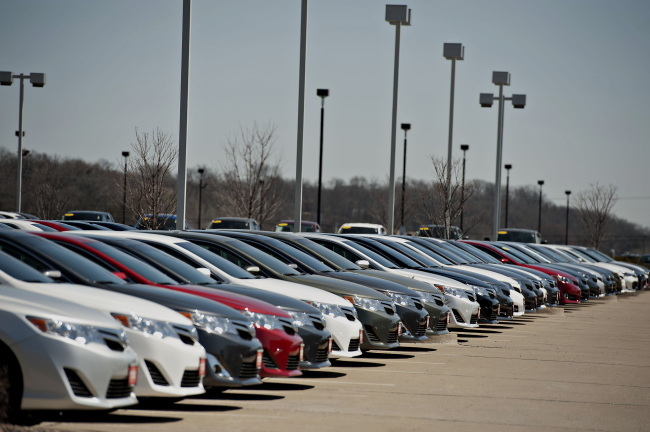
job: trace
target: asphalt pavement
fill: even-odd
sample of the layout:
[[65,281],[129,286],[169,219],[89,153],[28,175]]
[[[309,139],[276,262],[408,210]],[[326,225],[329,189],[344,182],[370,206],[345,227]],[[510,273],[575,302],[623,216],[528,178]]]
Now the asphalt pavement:
[[345,431],[644,431],[650,430],[650,291],[591,300],[581,305],[552,308],[499,324],[455,332],[458,344],[403,344],[399,349],[370,352],[359,358],[336,360],[332,367],[317,371],[308,371],[300,378],[268,379],[260,386],[205,395],[171,404],[153,404],[147,407],[118,410],[109,414],[48,415],[36,428],[49,430],[120,431],[280,431],[284,432]]

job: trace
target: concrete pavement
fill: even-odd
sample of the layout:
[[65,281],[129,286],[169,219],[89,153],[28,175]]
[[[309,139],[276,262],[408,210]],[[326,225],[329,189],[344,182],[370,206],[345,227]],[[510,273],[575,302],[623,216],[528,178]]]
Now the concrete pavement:
[[162,431],[329,431],[333,430],[424,431],[519,431],[524,430],[547,431],[650,431],[650,291],[590,300],[585,304],[558,308],[548,313],[527,314],[510,322],[457,332],[458,344],[405,344],[397,350],[371,352],[359,358],[334,361],[334,367],[305,373],[302,378],[270,379],[260,386],[197,397],[169,405],[121,410],[108,414],[50,416],[37,427],[42,429],[109,431],[123,430]]

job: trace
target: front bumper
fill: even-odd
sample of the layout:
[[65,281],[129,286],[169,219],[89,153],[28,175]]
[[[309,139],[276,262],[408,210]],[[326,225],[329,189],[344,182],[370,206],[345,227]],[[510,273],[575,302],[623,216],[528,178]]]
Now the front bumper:
[[263,360],[260,372],[260,377],[289,377],[298,376],[302,374],[299,367],[302,356],[303,343],[301,338],[296,334],[291,335],[284,330],[278,329],[270,330],[256,325],[256,336],[262,344],[263,348]]
[[363,326],[364,335],[361,345],[361,350],[378,349],[391,349],[399,346],[398,339],[402,324],[399,315],[393,310],[391,315],[387,310],[372,311],[357,307],[356,309],[359,320]]

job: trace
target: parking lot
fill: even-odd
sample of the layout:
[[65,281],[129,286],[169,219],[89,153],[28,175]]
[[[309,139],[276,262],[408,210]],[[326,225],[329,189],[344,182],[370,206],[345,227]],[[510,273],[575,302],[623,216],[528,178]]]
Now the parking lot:
[[397,350],[371,352],[359,358],[336,361],[332,367],[320,371],[306,372],[302,378],[269,379],[261,386],[206,395],[172,404],[120,410],[107,414],[49,416],[36,427],[47,430],[152,430],[325,431],[336,430],[481,430],[485,431],[560,430],[620,431],[647,430],[650,423],[650,297],[647,291],[592,300],[582,305],[561,307],[524,316],[505,323],[456,332],[458,344],[405,344]]

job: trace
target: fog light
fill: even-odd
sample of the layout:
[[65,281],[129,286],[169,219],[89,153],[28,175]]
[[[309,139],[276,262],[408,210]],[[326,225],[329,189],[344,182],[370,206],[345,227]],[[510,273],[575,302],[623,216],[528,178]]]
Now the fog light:
[[425,328],[429,328],[430,322],[430,316],[427,316],[426,319],[426,324]]
[[134,387],[137,383],[138,372],[138,368],[137,365],[131,365],[130,367],[129,365],[128,377],[127,381],[129,386]]
[[302,361],[303,361],[304,357],[303,358],[304,352],[304,344],[302,344],[300,345],[299,356],[299,360]]
[[361,345],[363,342],[363,330],[360,330],[359,333],[359,344]]
[[199,376],[204,377],[206,374],[206,360],[205,358],[201,358],[200,360],[198,372],[199,374]]
[[328,354],[332,352],[333,341],[330,337],[328,344]]
[[449,325],[450,321],[450,314],[448,311],[447,316],[447,325]]
[[402,333],[402,323],[400,322],[399,321],[398,326],[397,333],[399,337]]

